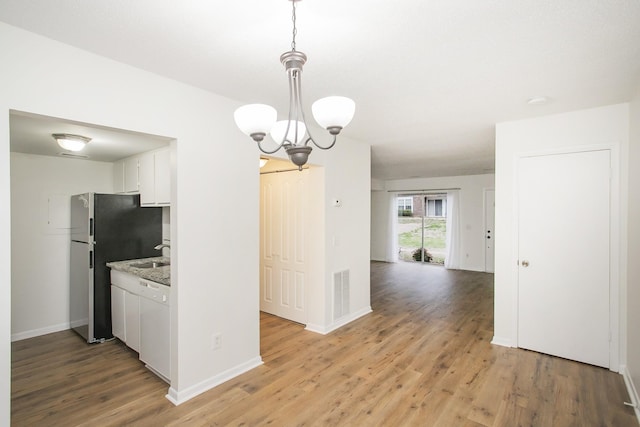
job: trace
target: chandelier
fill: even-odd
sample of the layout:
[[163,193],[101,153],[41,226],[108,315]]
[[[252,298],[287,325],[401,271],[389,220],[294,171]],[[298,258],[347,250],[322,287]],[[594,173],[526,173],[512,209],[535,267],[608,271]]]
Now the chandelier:
[[[326,146],[320,145],[312,135],[307,125],[304,111],[302,107],[302,88],[301,79],[302,69],[307,60],[307,56],[303,53],[296,50],[296,2],[302,0],[290,0],[292,4],[292,19],[293,25],[291,50],[282,54],[280,60],[284,66],[288,76],[289,90],[289,112],[286,120],[277,121],[277,112],[273,107],[263,104],[248,104],[237,109],[234,113],[235,122],[242,132],[251,137],[257,143],[259,150],[266,154],[273,154],[284,148],[292,162],[301,170],[303,165],[307,164],[308,157],[312,150],[310,143],[323,150],[327,150],[333,147],[341,130],[351,122],[355,111],[355,102],[348,98],[340,96],[331,96],[317,100],[312,105],[312,112],[316,122],[332,136],[332,141]],[[266,149],[261,145],[268,132],[277,145],[276,149],[270,150]]]

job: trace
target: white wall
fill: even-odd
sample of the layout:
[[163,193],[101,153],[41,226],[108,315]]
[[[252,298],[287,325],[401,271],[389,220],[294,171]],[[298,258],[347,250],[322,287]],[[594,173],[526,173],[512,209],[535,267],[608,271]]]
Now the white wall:
[[12,253],[11,274],[11,331],[13,340],[22,339],[69,328],[69,254],[70,250],[69,235],[69,199],[71,195],[92,191],[110,193],[113,189],[113,168],[111,163],[11,153],[11,249]]
[[390,193],[384,190],[371,190],[371,239],[370,259],[376,261],[385,261],[390,262],[393,260],[387,259],[387,244],[389,224],[389,213]]
[[640,86],[639,84],[630,105],[630,135],[628,157],[629,184],[628,191],[629,198],[628,205],[628,248],[627,259],[632,261],[628,263],[627,278],[628,282],[626,302],[627,313],[626,326],[627,347],[626,356],[626,365],[636,391],[640,388],[640,327],[640,275],[640,222]]
[[[371,311],[370,302],[370,264],[369,260],[370,242],[370,149],[368,145],[346,138],[339,137],[338,143],[329,151],[314,150],[311,155],[312,161],[324,165],[324,217],[325,225],[324,234],[321,239],[324,246],[324,295],[318,297],[323,299],[325,303],[322,311],[310,313],[308,329],[322,333],[327,333]],[[337,322],[332,321],[333,281],[333,273],[343,270],[350,270],[350,314]],[[341,207],[335,207],[333,203],[336,198],[341,201]]]
[[[524,154],[546,153],[559,150],[576,149],[581,147],[606,146],[612,149],[612,246],[611,250],[612,300],[618,302],[618,291],[624,296],[625,289],[624,278],[620,276],[625,270],[624,259],[621,249],[626,246],[625,211],[626,197],[621,197],[621,183],[626,183],[625,170],[620,161],[621,153],[627,150],[629,133],[628,121],[629,116],[627,103],[532,119],[501,123],[496,126],[496,227],[495,258],[494,343],[510,346],[517,346],[517,315],[515,299],[517,283],[517,232],[515,212],[517,197],[517,158]],[[614,334],[611,367],[617,369],[620,336]],[[612,331],[618,331],[618,319],[612,319]]]
[[[174,138],[173,175],[171,219],[172,255],[172,343],[171,398],[179,403],[261,362],[259,354],[258,235],[259,172],[256,147],[235,126],[232,116],[239,103],[54,41],[4,24],[0,24],[0,147],[0,263],[0,282],[10,282],[9,117],[10,109]],[[325,167],[327,198],[342,192],[346,208],[338,212],[329,208],[325,199],[327,225],[325,238],[335,235],[341,239],[341,251],[327,251],[325,270],[329,272],[344,265],[352,269],[353,307],[369,305],[369,147],[365,143],[345,140],[323,155],[312,154],[313,161]],[[3,347],[0,356],[0,423],[9,421],[10,377],[10,290],[2,286],[0,340]],[[242,193],[245,204],[242,210],[222,208],[228,200],[236,199]],[[224,346],[215,352],[211,348],[211,335],[222,333]]]
[[[451,188],[460,188],[460,243],[461,263],[460,268],[464,270],[485,271],[484,254],[484,190],[494,188],[494,175],[490,174],[480,175],[406,179],[386,181],[384,188],[388,191],[406,192],[424,190],[437,190]],[[371,260],[385,260],[385,254],[386,238],[389,210],[387,197],[379,191],[373,191],[372,196]]]

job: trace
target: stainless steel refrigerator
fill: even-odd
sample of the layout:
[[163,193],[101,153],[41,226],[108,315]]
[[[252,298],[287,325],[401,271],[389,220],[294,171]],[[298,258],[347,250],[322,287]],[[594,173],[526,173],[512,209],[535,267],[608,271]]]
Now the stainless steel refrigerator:
[[110,269],[104,265],[108,262],[157,256],[161,255],[154,247],[162,242],[162,208],[140,208],[139,195],[85,193],[71,196],[71,242],[70,265],[70,317],[71,327],[89,343],[102,342],[113,337],[111,327]]

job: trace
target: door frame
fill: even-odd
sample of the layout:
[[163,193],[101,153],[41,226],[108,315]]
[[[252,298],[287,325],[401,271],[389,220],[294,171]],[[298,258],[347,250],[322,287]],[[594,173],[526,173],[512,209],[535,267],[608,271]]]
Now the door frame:
[[621,188],[620,177],[622,170],[620,159],[620,152],[617,144],[595,144],[525,152],[514,156],[513,163],[515,182],[513,189],[514,193],[512,208],[515,234],[512,243],[513,265],[512,275],[514,286],[512,305],[513,322],[512,337],[513,346],[518,347],[518,329],[519,313],[518,309],[519,293],[518,268],[519,262],[518,256],[519,240],[519,217],[518,194],[520,179],[519,163],[521,158],[563,154],[571,154],[583,152],[609,150],[611,159],[610,174],[610,219],[609,300],[609,318],[610,330],[609,353],[609,370],[619,373],[621,365],[621,346],[626,346],[626,342],[621,332],[620,315],[625,310],[621,305],[621,293],[626,294],[626,287],[621,286],[621,264],[626,263],[626,259],[621,259],[624,253],[621,249],[622,245],[626,245],[626,239],[621,232],[622,227],[626,224],[626,220],[621,216]]
[[[485,272],[495,273],[495,188],[483,188],[483,234],[484,238],[483,243],[484,267]],[[491,270],[487,270],[487,246],[485,241],[487,232],[487,193],[491,191],[494,193],[494,207],[493,211],[494,215],[493,228],[492,230],[493,234],[492,238],[494,239],[493,249],[494,253],[494,265]]]

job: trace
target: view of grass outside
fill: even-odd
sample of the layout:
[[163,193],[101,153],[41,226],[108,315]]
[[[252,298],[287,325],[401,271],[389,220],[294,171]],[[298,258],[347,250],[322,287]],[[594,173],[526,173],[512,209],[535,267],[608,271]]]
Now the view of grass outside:
[[[414,261],[413,256],[414,251],[418,250],[418,255],[421,244],[422,235],[421,231],[422,219],[419,217],[408,217],[400,216],[398,219],[398,232],[399,259],[406,261]],[[433,258],[430,262],[438,264],[444,264],[446,248],[446,218],[425,218],[424,227],[424,246]]]

